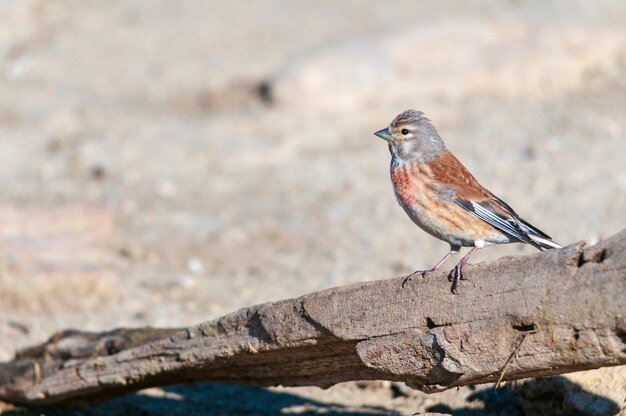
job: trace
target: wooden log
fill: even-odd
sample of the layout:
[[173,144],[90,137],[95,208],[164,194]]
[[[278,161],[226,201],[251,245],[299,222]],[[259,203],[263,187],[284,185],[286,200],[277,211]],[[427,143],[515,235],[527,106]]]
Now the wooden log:
[[123,329],[102,333],[63,331],[45,343],[18,353],[13,361],[0,364],[0,401],[37,404],[80,405],[99,401],[148,387],[204,381],[242,383],[260,386],[330,386],[341,381],[381,379],[406,382],[411,387],[432,393],[463,385],[551,375],[626,363],[626,229],[588,249],[583,243],[527,256],[503,258],[493,263],[468,266],[457,296],[451,293],[445,271],[416,280],[403,289],[399,278],[334,288],[296,298],[248,307],[220,318],[184,329]]

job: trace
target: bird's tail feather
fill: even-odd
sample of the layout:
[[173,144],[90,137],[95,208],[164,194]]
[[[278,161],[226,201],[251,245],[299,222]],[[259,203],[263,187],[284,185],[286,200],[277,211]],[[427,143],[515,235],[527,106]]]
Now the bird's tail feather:
[[555,249],[553,248],[559,249],[564,247],[548,238],[545,238],[535,235],[529,233],[528,236],[531,239],[543,248],[550,249]]
[[520,226],[521,231],[531,240],[537,245],[539,249],[559,249],[564,247],[552,240],[550,236],[524,220],[518,217],[517,219]]

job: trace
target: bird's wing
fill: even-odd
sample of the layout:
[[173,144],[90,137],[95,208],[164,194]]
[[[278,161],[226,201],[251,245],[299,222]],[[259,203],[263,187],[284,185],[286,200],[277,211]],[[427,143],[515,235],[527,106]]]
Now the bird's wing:
[[428,163],[434,181],[447,198],[513,239],[527,243],[539,249],[546,248],[557,248],[561,246],[554,243],[548,235],[520,218],[510,206],[483,187],[479,183],[471,174],[447,149],[440,156]]
[[[526,228],[520,223],[520,219],[513,211],[504,213],[499,199],[494,196],[495,200],[488,200],[479,202],[456,198],[455,201],[458,205],[471,212],[482,220],[488,223],[497,229],[506,234],[511,238],[527,243],[541,250],[542,246],[530,237],[531,230]],[[533,228],[543,235],[542,231]]]

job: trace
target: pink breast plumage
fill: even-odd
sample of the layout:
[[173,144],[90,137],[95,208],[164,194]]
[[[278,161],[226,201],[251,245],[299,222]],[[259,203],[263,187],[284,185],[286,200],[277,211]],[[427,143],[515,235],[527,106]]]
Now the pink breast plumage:
[[409,206],[416,202],[417,198],[416,190],[416,185],[414,180],[408,169],[401,167],[396,167],[391,170],[391,180],[394,186],[394,189],[399,202],[404,205]]

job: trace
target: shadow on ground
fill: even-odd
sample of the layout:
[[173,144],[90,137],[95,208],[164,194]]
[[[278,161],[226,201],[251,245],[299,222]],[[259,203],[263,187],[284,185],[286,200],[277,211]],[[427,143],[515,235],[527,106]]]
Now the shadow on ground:
[[[474,405],[457,408],[442,404],[428,407],[427,411],[460,416],[508,415],[541,416],[547,415],[556,416],[569,416],[616,415],[620,409],[619,405],[613,400],[588,392],[580,386],[561,376],[549,378],[529,380],[518,384],[511,383],[504,387],[496,390],[492,388],[482,388],[468,397],[467,401]],[[481,402],[482,406],[475,406],[476,402]]]
[[321,414],[328,415],[356,416],[363,415],[400,415],[397,412],[377,406],[362,406],[358,408],[351,408],[341,405],[329,404],[287,393],[246,386],[215,383],[168,387],[153,394],[134,394],[111,400],[101,404],[78,410],[55,409],[46,407],[33,407],[16,409],[1,413],[8,416],[115,416],[113,415],[138,416],[183,415],[187,416],[226,415],[269,415],[282,414],[315,415]]
[[[247,386],[212,383],[169,387],[164,389],[155,389],[111,400],[101,404],[75,410],[40,407],[16,408],[1,413],[8,416],[106,416],[121,415],[134,416],[187,415],[192,416],[221,415],[265,415],[286,414],[309,415],[398,415],[407,413],[382,406],[364,406],[354,407],[322,402],[288,393]],[[518,415],[531,416],[540,415],[567,416],[616,415],[619,411],[619,406],[615,401],[589,392],[564,377],[554,377],[547,379],[530,380],[519,384],[511,383],[496,391],[491,387],[481,387],[469,396],[465,406],[454,408],[444,404],[433,405],[425,409],[415,409],[416,414],[426,411],[458,416],[501,415],[514,416]]]

